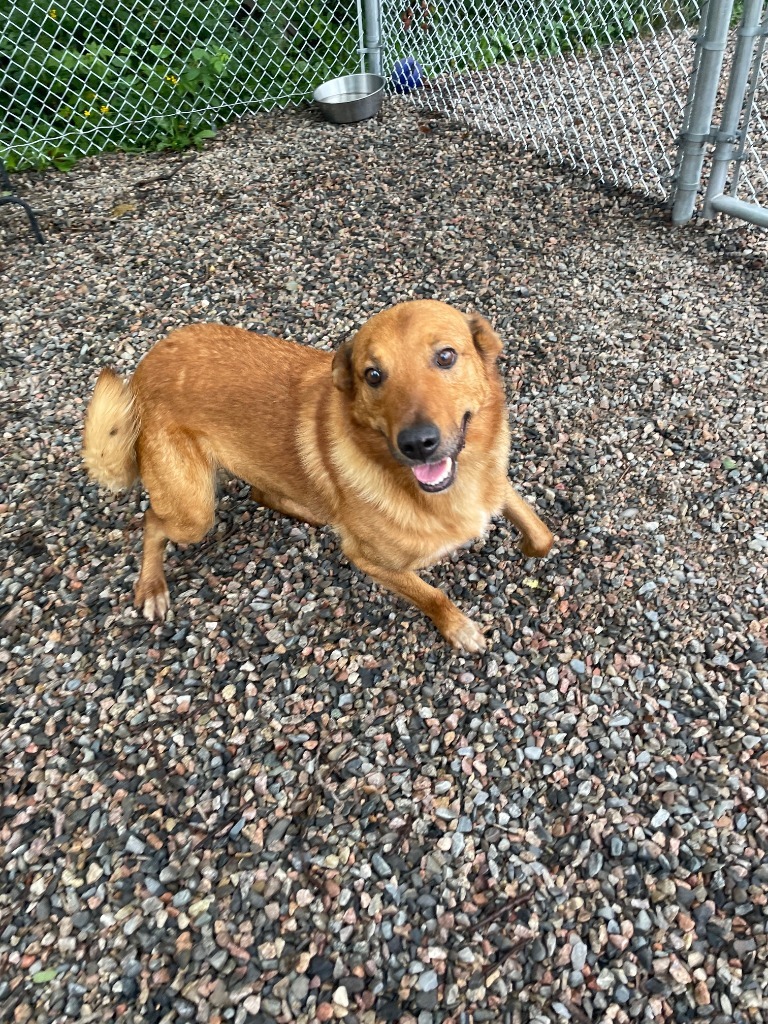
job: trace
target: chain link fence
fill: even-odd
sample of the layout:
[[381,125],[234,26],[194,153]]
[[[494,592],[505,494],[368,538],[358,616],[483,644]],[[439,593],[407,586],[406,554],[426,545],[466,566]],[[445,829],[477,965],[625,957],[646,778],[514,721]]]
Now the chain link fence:
[[110,148],[139,149],[180,148],[207,137],[212,128],[255,110],[301,102],[326,77],[361,70],[361,20],[353,0],[138,0],[11,0],[0,24],[0,109],[3,122],[0,138],[0,155],[10,169],[70,164],[78,157]]
[[516,0],[505,2],[454,0],[434,5],[427,0],[383,0],[382,13],[385,68],[412,56],[428,84],[412,94],[419,105],[474,122],[481,129],[495,131],[554,160],[587,171],[606,182],[665,198],[669,193],[694,50],[693,39],[700,14],[698,4],[659,2],[574,0],[545,3]]
[[[363,70],[379,71],[418,106],[464,120],[613,185],[668,201],[674,192],[681,161],[698,165],[699,175],[689,175],[689,206],[693,209],[706,148],[717,142],[713,167],[719,168],[715,191],[757,205],[768,198],[765,103],[768,84],[764,67],[768,14],[765,0],[743,0],[734,7],[732,0],[606,0],[178,0],[118,0],[107,6],[100,0],[13,0],[0,28],[0,156],[9,169],[71,164],[77,157],[111,148],[144,149],[180,148],[208,137],[215,127],[254,110],[299,104],[324,80]],[[742,94],[729,106],[720,65],[740,75]],[[715,28],[721,49],[715,55],[704,38],[708,23]],[[712,112],[725,105],[725,119],[717,136],[711,131]],[[703,82],[711,96],[708,110],[698,106]],[[699,65],[716,67],[712,74],[699,74]]]
[[746,98],[744,117],[744,135],[736,154],[737,166],[734,170],[732,189],[734,194],[742,192],[746,201],[768,206],[768,148],[766,144],[768,137],[768,49],[765,44],[768,33],[768,5],[766,5],[763,21],[763,36],[758,56],[754,64]]

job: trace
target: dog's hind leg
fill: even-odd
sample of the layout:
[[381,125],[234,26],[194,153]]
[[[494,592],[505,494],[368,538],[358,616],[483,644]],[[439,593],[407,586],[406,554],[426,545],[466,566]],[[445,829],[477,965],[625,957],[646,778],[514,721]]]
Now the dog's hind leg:
[[169,536],[164,520],[155,513],[151,507],[146,512],[144,518],[143,547],[141,571],[135,587],[134,603],[149,620],[163,620],[170,605],[170,597],[163,566],[165,548]]
[[367,557],[353,540],[345,538],[343,542],[343,550],[353,563],[384,587],[402,596],[415,605],[432,620],[442,635],[457,649],[475,653],[485,650],[486,642],[481,630],[440,590],[428,584],[413,571],[389,569],[376,564]]
[[512,485],[508,483],[503,510],[503,515],[521,532],[520,550],[528,557],[543,557],[550,551],[553,541],[553,536],[551,532],[534,511],[530,504],[517,494]]
[[140,472],[150,499],[150,507],[145,514],[141,571],[135,589],[135,604],[151,620],[164,618],[170,606],[170,599],[163,566],[165,548],[168,540],[177,543],[194,543],[202,540],[214,523],[215,473],[213,465],[193,440],[186,435],[169,434],[154,438],[151,445],[143,445],[140,454]]

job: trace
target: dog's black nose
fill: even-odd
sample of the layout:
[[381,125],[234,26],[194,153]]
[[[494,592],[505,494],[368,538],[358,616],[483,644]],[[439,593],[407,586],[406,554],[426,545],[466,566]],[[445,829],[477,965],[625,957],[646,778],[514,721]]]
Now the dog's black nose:
[[397,438],[397,443],[401,452],[406,458],[415,462],[425,462],[435,455],[440,445],[440,430],[432,423],[422,423],[401,430]]

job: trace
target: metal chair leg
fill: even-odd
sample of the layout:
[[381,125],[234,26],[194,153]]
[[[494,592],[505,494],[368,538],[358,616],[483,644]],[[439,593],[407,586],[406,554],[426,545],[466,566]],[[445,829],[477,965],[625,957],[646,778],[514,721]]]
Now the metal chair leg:
[[44,243],[44,238],[38,224],[37,219],[32,209],[28,203],[14,194],[10,179],[3,163],[0,160],[0,178],[2,182],[3,189],[11,193],[7,195],[0,195],[0,206],[7,204],[13,204],[21,206],[26,212],[33,232],[38,243]]

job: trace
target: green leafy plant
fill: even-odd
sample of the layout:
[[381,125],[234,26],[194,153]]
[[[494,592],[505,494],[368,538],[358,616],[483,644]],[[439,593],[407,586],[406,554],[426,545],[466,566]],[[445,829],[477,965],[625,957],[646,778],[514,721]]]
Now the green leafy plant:
[[324,0],[300,0],[295,6],[282,8],[275,0],[247,4],[240,0],[183,0],[172,7],[163,0],[134,0],[129,11],[114,11],[101,0],[16,0],[0,31],[0,108],[5,112],[0,137],[0,156],[10,171],[53,165],[66,170],[81,156],[110,149],[155,150],[200,145],[214,134],[215,128],[250,110],[306,97],[320,80],[358,70],[356,18],[345,3],[330,7]]

